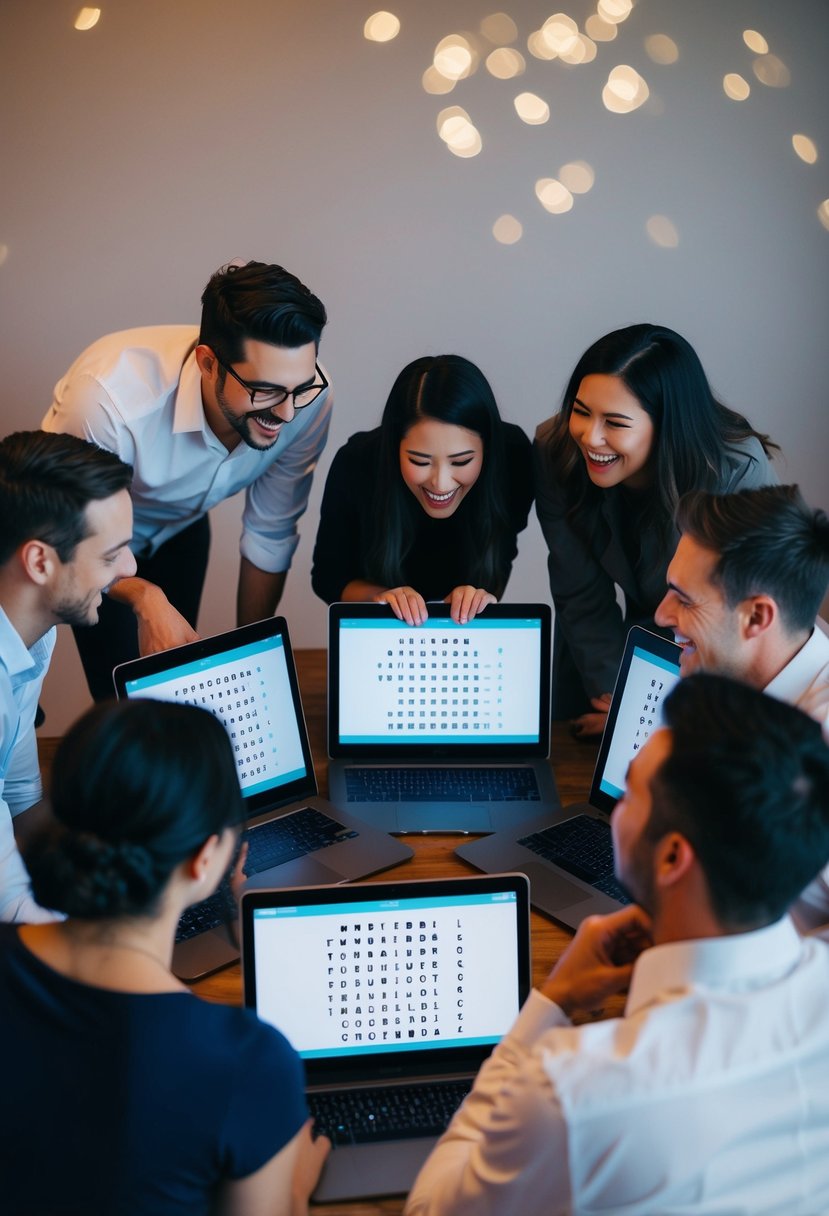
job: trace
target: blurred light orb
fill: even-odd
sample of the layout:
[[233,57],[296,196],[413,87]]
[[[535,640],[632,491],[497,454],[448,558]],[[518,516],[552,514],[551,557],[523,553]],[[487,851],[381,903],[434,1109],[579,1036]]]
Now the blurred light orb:
[[514,106],[519,118],[528,125],[538,125],[548,122],[550,115],[549,105],[541,98],[530,92],[524,92],[515,97]]
[[454,34],[442,39],[435,51],[433,61],[434,66],[445,78],[455,81],[468,77],[472,73],[474,58],[470,44],[462,35]]
[[818,156],[817,148],[813,140],[803,134],[796,134],[792,136],[792,143],[795,153],[801,160],[810,165],[816,163]]
[[546,20],[541,28],[541,36],[551,50],[555,51],[557,55],[570,51],[578,40],[579,35],[577,23],[566,14],[557,13]]
[[662,248],[676,248],[679,244],[679,237],[677,229],[671,220],[663,215],[654,215],[647,220],[646,227],[647,234],[654,244]]
[[817,209],[818,218],[821,224],[829,231],[829,199],[824,199]]
[[789,69],[776,55],[766,54],[755,59],[752,65],[752,69],[756,78],[767,87],[778,88],[785,88],[790,84],[791,76]]
[[651,60],[657,64],[668,65],[675,63],[679,57],[678,47],[674,40],[663,34],[655,34],[647,37],[645,41],[645,50]]
[[620,65],[611,70],[602,93],[602,101],[608,110],[615,113],[629,113],[643,105],[650,94],[648,85],[636,70],[628,65]]
[[510,214],[503,214],[495,222],[492,229],[493,236],[500,244],[511,245],[520,240],[523,234],[523,227],[519,220]]
[[758,31],[748,29],[743,32],[743,40],[746,46],[756,54],[761,55],[767,54],[769,50],[769,45],[767,41]]
[[88,7],[82,7],[79,11],[74,22],[74,28],[79,31],[86,31],[94,27],[99,20],[101,13],[100,8]]
[[750,94],[750,87],[747,81],[740,75],[736,73],[728,73],[723,80],[723,88],[727,97],[735,101],[742,101],[748,98]]
[[510,16],[503,12],[498,12],[485,17],[482,21],[480,27],[481,34],[491,43],[496,46],[508,45],[516,40],[518,36],[518,29],[516,24]]
[[501,47],[490,53],[486,60],[486,66],[491,75],[499,79],[510,79],[523,73],[526,68],[526,62],[522,54],[513,48]]
[[595,181],[595,173],[591,166],[585,161],[577,161],[564,164],[559,171],[558,180],[573,194],[583,194],[589,192]]
[[618,24],[627,19],[633,8],[632,0],[599,0],[597,7],[597,15],[608,23]]
[[585,21],[585,31],[588,36],[596,42],[608,42],[614,40],[618,34],[618,26],[614,23],[605,20],[598,14],[593,14]]
[[544,178],[536,181],[535,193],[544,208],[552,214],[562,214],[572,209],[574,202],[573,195],[562,182],[551,178]]
[[444,76],[432,65],[423,73],[422,80],[422,86],[425,92],[432,95],[438,95],[450,93],[454,89],[456,81],[448,79]]
[[557,53],[547,42],[541,30],[537,30],[529,35],[527,42],[528,49],[533,56],[538,59],[551,61],[557,58]]
[[396,37],[400,29],[400,22],[396,15],[387,11],[378,11],[368,18],[364,26],[364,36],[367,40],[379,42],[387,42]]

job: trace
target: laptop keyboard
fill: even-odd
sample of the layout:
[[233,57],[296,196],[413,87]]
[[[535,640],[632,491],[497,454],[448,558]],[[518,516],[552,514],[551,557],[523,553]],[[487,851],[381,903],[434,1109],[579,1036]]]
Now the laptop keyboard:
[[414,1138],[441,1134],[471,1087],[471,1079],[392,1087],[383,1087],[308,1094],[308,1105],[316,1123],[316,1131],[329,1137],[334,1147],[376,1141]]
[[[307,807],[248,829],[241,836],[248,845],[248,854],[245,865],[245,874],[249,876],[357,836],[357,831],[340,824],[318,809]],[[179,922],[175,941],[179,942],[236,919],[238,914],[235,901],[230,890],[229,881],[225,879],[214,894],[185,911]]]
[[614,872],[612,839],[609,825],[604,821],[585,815],[579,815],[518,840],[520,844],[586,882],[597,890],[624,904],[629,904],[631,899],[615,878]]
[[497,801],[540,801],[540,795],[534,770],[525,766],[497,768],[470,768],[422,767],[405,768],[351,767],[345,770],[347,802],[399,802],[438,801],[453,803]]

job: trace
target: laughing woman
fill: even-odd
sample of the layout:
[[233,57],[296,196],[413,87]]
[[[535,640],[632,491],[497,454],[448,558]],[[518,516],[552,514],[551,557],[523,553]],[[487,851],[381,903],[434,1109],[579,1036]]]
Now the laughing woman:
[[427,616],[426,600],[442,600],[450,604],[451,617],[462,624],[503,594],[517,550],[517,535],[526,525],[533,494],[530,443],[520,427],[501,421],[491,388],[479,368],[459,355],[423,357],[403,368],[390,393],[379,429],[355,434],[335,456],[326,483],[314,555],[312,582],[318,596],[329,603],[339,600],[385,602],[407,624],[423,623]]
[[[577,733],[592,734],[601,730],[628,627],[636,623],[653,628],[653,614],[665,591],[666,570],[678,539],[672,518],[679,496],[693,488],[725,493],[778,481],[768,461],[775,445],[737,413],[715,400],[697,354],[686,340],[668,328],[640,323],[611,333],[594,343],[580,359],[570,379],[560,412],[539,426],[535,442],[537,514],[549,549],[548,569],[556,617],[553,702],[555,717],[579,716],[573,726]],[[624,593],[624,610],[617,601],[617,586]]]

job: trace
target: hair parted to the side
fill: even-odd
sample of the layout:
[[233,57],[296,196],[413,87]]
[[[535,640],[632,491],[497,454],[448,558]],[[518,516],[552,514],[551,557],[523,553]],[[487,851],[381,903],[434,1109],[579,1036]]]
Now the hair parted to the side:
[[501,572],[510,541],[510,526],[505,491],[506,461],[503,425],[491,387],[479,367],[460,355],[423,356],[407,365],[396,378],[386,403],[381,420],[380,457],[374,494],[373,531],[367,546],[367,577],[388,588],[401,584],[403,566],[416,534],[417,513],[422,510],[403,481],[400,471],[400,444],[413,425],[425,418],[472,431],[479,435],[483,444],[482,472],[459,508],[458,517],[466,533],[464,551],[472,559],[471,581],[500,597],[503,591]]
[[671,751],[651,783],[652,808],[646,833],[653,842],[676,830],[690,841],[706,877],[713,910],[721,925],[729,931],[746,931],[778,920],[829,858],[829,750],[819,724],[798,709],[750,687],[720,676],[697,674],[679,682],[664,704],[665,724],[672,734]]
[[221,723],[209,711],[192,706],[141,699],[98,704],[74,724],[57,748],[52,769],[52,804],[55,822],[36,836],[24,854],[35,898],[42,905],[82,919],[100,919],[154,914],[160,895],[176,866],[193,854],[210,837],[242,821],[244,811],[230,739]]
[[829,518],[822,510],[809,508],[796,485],[773,485],[722,496],[697,490],[681,497],[676,514],[677,528],[703,547],[720,555],[711,578],[721,589],[730,609],[752,595],[767,594],[777,603],[785,630],[795,634],[811,629],[829,585]]
[[686,339],[667,327],[642,322],[611,332],[592,344],[578,361],[565,391],[561,410],[554,418],[545,453],[553,476],[568,485],[568,516],[577,522],[583,509],[597,508],[604,491],[590,482],[582,457],[569,432],[570,415],[582,379],[598,374],[618,377],[650,417],[654,426],[654,494],[660,519],[653,521],[665,532],[669,531],[680,495],[695,488],[715,489],[721,484],[726,466],[726,447],[754,436],[769,456],[775,446],[767,436],[755,431],[744,417],[715,399],[697,353]]
[[41,431],[19,431],[0,440],[0,565],[4,565],[21,544],[29,540],[41,540],[53,546],[62,562],[69,562],[76,547],[89,533],[85,512],[90,502],[106,499],[131,486],[133,468],[110,452],[69,434],[54,434]]
[[208,346],[226,362],[232,363],[244,357],[244,341],[250,339],[288,348],[295,348],[313,342],[317,348],[327,317],[324,305],[297,277],[278,265],[251,261],[243,265],[230,264],[221,268],[212,275],[202,295],[202,313],[199,342]]

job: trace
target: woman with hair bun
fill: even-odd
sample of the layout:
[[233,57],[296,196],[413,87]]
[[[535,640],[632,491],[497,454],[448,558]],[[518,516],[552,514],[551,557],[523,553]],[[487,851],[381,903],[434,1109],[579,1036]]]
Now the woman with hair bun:
[[229,738],[219,721],[206,711],[185,705],[138,700],[98,705],[72,727],[56,752],[52,772],[53,823],[34,838],[25,855],[36,900],[67,915],[51,925],[0,925],[0,1007],[4,1016],[0,1052],[4,1117],[0,1122],[0,1170],[4,1210],[35,1216],[104,1216],[178,1216],[183,1213],[293,1216],[305,1210],[329,1144],[324,1138],[312,1142],[300,1060],[281,1034],[248,1011],[200,1001],[170,974],[175,929],[183,909],[211,894],[229,867],[244,812]]
[[390,392],[379,429],[354,434],[335,456],[327,478],[313,560],[312,584],[317,595],[328,603],[339,600],[387,602],[397,617],[413,625],[427,619],[426,600],[449,602],[451,618],[462,624],[503,595],[517,551],[517,534],[525,528],[533,497],[531,446],[520,427],[502,421],[490,384],[477,366],[459,355],[438,355],[419,358],[402,369]]
[[[602,729],[629,625],[641,624],[654,629],[653,615],[665,592],[666,571],[678,540],[673,518],[679,498],[688,490],[703,489],[722,494],[778,481],[768,462],[776,445],[714,397],[696,351],[681,335],[665,327],[644,323],[613,331],[597,341],[582,355],[568,383],[560,411],[538,427],[535,440],[537,513],[549,550],[548,568],[556,620],[554,662],[553,712],[556,718],[580,715],[574,723],[575,733],[594,734]],[[624,594],[624,610],[617,601],[617,586]]]

